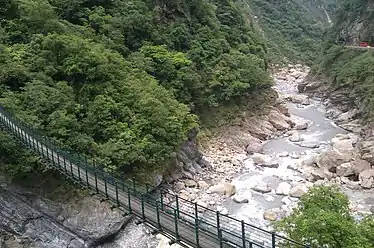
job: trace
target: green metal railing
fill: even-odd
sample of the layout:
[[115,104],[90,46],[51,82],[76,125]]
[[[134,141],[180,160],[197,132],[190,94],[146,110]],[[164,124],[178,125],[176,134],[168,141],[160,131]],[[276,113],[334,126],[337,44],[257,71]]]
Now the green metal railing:
[[[105,172],[102,167],[98,165],[93,161],[74,152],[69,152],[59,149],[55,142],[51,139],[42,135],[0,106],[0,123],[8,132],[19,140],[36,154],[49,162],[55,168],[75,181],[110,200],[119,208],[123,209],[126,213],[138,216],[140,220],[150,224],[174,242],[195,247],[232,247],[255,248],[270,248],[287,247],[304,248],[309,246],[295,242],[275,233],[260,228],[204,207],[164,191],[154,194],[155,188],[148,185],[137,184],[134,180],[120,179]],[[165,198],[173,200],[165,204]],[[181,210],[181,203],[186,210]]]

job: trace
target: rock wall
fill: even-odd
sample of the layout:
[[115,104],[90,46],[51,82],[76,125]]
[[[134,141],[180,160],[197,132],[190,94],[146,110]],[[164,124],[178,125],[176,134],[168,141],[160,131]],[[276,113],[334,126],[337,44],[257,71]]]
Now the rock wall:
[[[57,203],[41,197],[16,186],[10,185],[2,184],[0,188],[0,237],[2,237],[2,248],[79,248],[100,247],[100,245],[110,242],[126,225],[132,219],[129,217],[123,217],[122,212],[117,209],[111,210],[111,205],[105,202],[100,202],[99,198],[95,197],[87,196],[76,199],[72,199],[68,202],[64,203]],[[137,243],[137,247],[147,247],[146,244]],[[115,246],[104,246],[107,247],[117,247]]]
[[179,151],[176,155],[170,162],[168,168],[165,172],[163,176],[166,182],[172,182],[177,180],[180,178],[193,178],[194,175],[201,172],[203,168],[209,168],[210,164],[203,158],[203,155],[199,148],[197,144],[197,131],[198,130],[194,129],[189,132],[188,139],[182,145]]

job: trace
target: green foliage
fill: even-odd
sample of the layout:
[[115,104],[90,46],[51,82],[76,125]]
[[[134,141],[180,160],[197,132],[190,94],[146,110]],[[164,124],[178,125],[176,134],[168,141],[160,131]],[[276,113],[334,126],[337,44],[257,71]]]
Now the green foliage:
[[374,59],[372,51],[357,49],[346,48],[339,46],[332,46],[323,52],[323,54],[320,58],[313,69],[316,74],[323,74],[329,77],[334,87],[339,88],[343,87],[349,89],[361,98],[363,104],[364,116],[369,121],[374,115]]
[[305,63],[309,64],[313,62],[319,49],[322,38],[322,34],[325,27],[329,25],[327,17],[324,9],[329,9],[330,15],[334,8],[333,1],[329,1],[293,0],[281,0],[277,1],[267,0],[255,0],[253,1],[243,1],[248,3],[253,12],[267,39],[268,50],[272,63],[284,63],[286,58],[291,61]]
[[326,245],[332,248],[359,248],[372,247],[372,237],[373,217],[369,216],[363,221],[357,224],[350,212],[348,197],[339,191],[338,187],[315,186],[307,194],[303,195],[300,200],[297,207],[292,214],[276,223],[276,230],[283,231],[292,239],[304,243],[308,243],[313,247],[322,247]]
[[163,169],[163,167],[186,138],[189,131],[197,126],[199,121],[196,115],[215,107],[222,107],[233,102],[238,103],[254,92],[272,85],[266,69],[267,63],[264,43],[254,28],[247,22],[243,13],[232,0],[222,1],[194,0],[184,1],[156,1],[136,0],[132,1],[42,0],[8,0],[0,9],[0,39],[2,43],[0,57],[0,103],[10,109],[20,117],[54,139],[67,149],[72,149],[95,158],[109,170],[129,173],[150,172]]
[[43,167],[39,161],[39,158],[33,156],[31,152],[27,150],[22,148],[13,138],[6,133],[0,129],[0,162],[1,166],[0,168],[1,174],[6,174],[11,179],[22,173],[28,172],[32,172],[32,171],[37,169],[42,170]]

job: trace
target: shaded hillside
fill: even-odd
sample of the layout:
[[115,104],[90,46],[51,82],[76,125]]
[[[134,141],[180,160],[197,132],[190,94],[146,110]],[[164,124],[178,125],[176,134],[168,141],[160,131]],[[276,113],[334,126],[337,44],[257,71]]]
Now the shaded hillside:
[[311,63],[316,57],[317,51],[319,50],[322,39],[322,33],[324,29],[330,25],[326,13],[335,9],[335,0],[279,0],[275,1],[271,0],[254,0],[247,2],[262,29],[267,40],[267,44],[269,48],[269,55],[273,63],[288,62],[283,57],[287,57],[290,61],[306,63]]

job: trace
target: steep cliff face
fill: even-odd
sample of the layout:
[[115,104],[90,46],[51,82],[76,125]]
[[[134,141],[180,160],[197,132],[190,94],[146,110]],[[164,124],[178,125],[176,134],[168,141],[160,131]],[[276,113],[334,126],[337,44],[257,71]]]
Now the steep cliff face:
[[342,37],[346,39],[349,43],[353,44],[357,44],[361,41],[365,41],[369,42],[374,34],[374,25],[372,24],[374,19],[374,2],[366,0],[347,0],[342,2],[339,9],[337,13],[335,25],[331,31],[333,35]]

